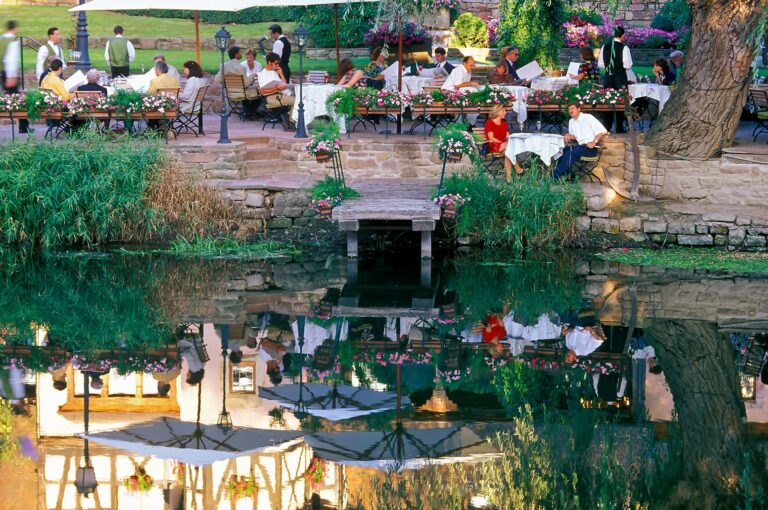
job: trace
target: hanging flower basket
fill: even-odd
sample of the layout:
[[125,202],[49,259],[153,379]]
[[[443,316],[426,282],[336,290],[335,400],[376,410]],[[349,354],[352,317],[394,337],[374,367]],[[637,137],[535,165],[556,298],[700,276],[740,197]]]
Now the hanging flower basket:
[[447,204],[443,210],[443,217],[447,219],[456,219],[459,213],[458,205],[452,204]]
[[310,485],[313,491],[325,486],[325,479],[327,475],[328,468],[326,463],[327,462],[314,456],[310,466],[305,473],[304,478]]
[[329,205],[322,205],[324,206],[320,206],[316,209],[317,211],[317,215],[322,218],[330,218],[332,214],[332,207]]
[[448,219],[455,220],[458,218],[461,208],[469,198],[465,198],[458,194],[444,194],[436,197],[432,200],[442,208],[442,219]]
[[446,155],[446,160],[449,162],[460,162],[463,156],[463,152],[447,152]]
[[244,476],[231,475],[227,485],[227,495],[230,500],[237,501],[243,498],[249,497],[255,499],[258,494],[258,487],[256,478],[252,475]]
[[333,157],[334,154],[335,153],[321,150],[315,153],[316,161],[319,163],[325,163],[331,161]]

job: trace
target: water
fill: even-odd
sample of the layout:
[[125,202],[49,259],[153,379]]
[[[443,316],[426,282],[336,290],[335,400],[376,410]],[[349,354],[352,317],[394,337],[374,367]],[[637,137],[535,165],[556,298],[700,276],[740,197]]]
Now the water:
[[[0,492],[14,496],[3,508],[276,508],[566,508],[654,508],[673,500],[681,508],[761,508],[765,485],[765,436],[768,430],[768,391],[760,376],[768,326],[768,279],[622,266],[579,256],[517,262],[488,252],[443,261],[395,263],[385,258],[355,262],[323,253],[274,263],[111,255],[58,257],[35,263],[7,257],[0,275],[0,320],[4,345],[3,393],[13,395],[12,375],[23,376],[26,416],[11,418],[6,408],[0,416],[0,426],[12,422],[14,438],[1,449]],[[577,328],[567,339],[583,355],[569,363],[560,333],[564,323]],[[97,486],[89,498],[76,493],[87,478],[86,451]],[[497,334],[501,323],[508,338],[498,347],[482,342]],[[21,452],[13,449],[18,436],[30,439]],[[500,324],[480,333],[476,322],[494,323]],[[89,441],[84,442],[86,400]]]

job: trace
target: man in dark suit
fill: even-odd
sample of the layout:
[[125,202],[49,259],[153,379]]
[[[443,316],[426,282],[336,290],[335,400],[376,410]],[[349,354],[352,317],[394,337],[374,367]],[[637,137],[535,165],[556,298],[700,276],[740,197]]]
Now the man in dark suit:
[[516,62],[518,58],[519,54],[519,48],[513,46],[507,47],[506,54],[505,63],[507,67],[508,74],[516,80],[520,80],[520,79],[517,73],[517,69]]
[[442,47],[437,47],[434,51],[434,59],[435,61],[434,68],[440,68],[444,69],[449,76],[455,67],[446,60],[447,55],[446,50]]
[[289,66],[289,62],[291,54],[291,45],[288,39],[284,35],[280,25],[275,24],[270,27],[270,35],[275,42],[274,43],[272,52],[276,54],[280,57],[280,61],[279,65],[287,83],[290,83],[290,78],[291,74]]

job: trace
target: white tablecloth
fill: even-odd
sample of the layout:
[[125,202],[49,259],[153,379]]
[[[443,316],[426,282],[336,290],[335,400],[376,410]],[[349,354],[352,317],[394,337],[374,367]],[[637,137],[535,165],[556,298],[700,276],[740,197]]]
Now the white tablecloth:
[[[310,124],[315,118],[329,114],[326,105],[326,100],[333,92],[344,89],[338,85],[330,84],[303,84],[303,91],[304,115],[305,125]],[[343,117],[335,117],[342,133],[346,133],[346,123]],[[293,122],[298,122],[298,103],[299,99],[297,96],[297,106],[293,109],[292,118]],[[295,93],[298,97],[299,91],[297,86]]]
[[563,89],[568,83],[568,76],[560,77],[555,78],[551,77],[540,77],[533,80],[530,85],[531,89],[543,91],[555,91]]
[[564,141],[562,135],[534,133],[518,133],[510,135],[505,153],[507,158],[514,162],[518,154],[526,152],[531,152],[539,155],[546,165],[550,165],[553,159],[559,158],[564,148]]
[[[432,78],[416,76],[402,76],[402,92],[408,94],[416,94],[422,91],[432,80]],[[386,81],[386,90],[397,90],[397,76],[392,77],[388,77]]]
[[629,93],[633,99],[644,97],[659,101],[659,111],[663,110],[665,104],[671,95],[670,87],[657,84],[639,83],[637,84],[630,84],[628,87]]

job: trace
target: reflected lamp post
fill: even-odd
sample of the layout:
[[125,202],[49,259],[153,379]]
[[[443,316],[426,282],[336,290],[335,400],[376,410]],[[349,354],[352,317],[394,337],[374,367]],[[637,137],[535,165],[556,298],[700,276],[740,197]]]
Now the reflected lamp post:
[[294,32],[295,41],[299,50],[299,94],[298,115],[295,138],[308,138],[306,130],[304,115],[303,90],[303,53],[308,40],[309,32],[303,25],[299,25]]
[[[85,465],[77,467],[74,484],[78,494],[88,497],[95,492],[97,485],[95,471],[91,463],[89,455],[89,442],[87,438],[84,438],[84,455]],[[90,384],[88,372],[84,372],[84,435],[87,436],[89,431],[89,401],[90,395],[89,386]]]
[[217,425],[222,428],[232,428],[233,424],[230,412],[226,409],[226,384],[228,376],[227,369],[227,349],[222,349],[223,364],[222,385],[222,408],[217,421]]
[[297,322],[298,338],[297,342],[299,347],[299,398],[294,407],[293,411],[297,419],[302,420],[308,416],[309,414],[303,394],[303,360],[304,362],[303,348],[305,341],[304,335],[305,331],[305,322],[306,318],[303,316],[297,316]]
[[221,54],[221,94],[220,125],[220,136],[217,143],[222,144],[226,144],[231,143],[228,137],[228,113],[226,103],[226,92],[224,66],[224,55],[229,45],[231,38],[231,34],[222,26],[220,30],[215,35],[215,39],[216,45]]

